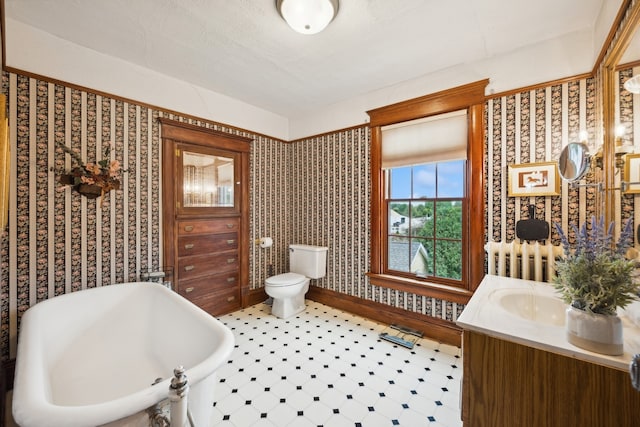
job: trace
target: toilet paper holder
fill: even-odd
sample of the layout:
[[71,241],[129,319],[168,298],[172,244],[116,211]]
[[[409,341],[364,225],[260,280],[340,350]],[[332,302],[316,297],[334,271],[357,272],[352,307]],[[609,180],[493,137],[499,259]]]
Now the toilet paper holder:
[[258,238],[254,241],[256,245],[258,245],[262,248],[268,248],[272,246],[273,245],[273,241],[272,238],[268,237],[261,237],[263,238]]

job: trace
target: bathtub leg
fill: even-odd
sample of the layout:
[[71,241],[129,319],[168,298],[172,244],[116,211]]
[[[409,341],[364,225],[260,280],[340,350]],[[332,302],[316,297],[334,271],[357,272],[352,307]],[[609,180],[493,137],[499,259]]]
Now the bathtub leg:
[[[165,414],[165,410],[167,401],[163,400],[164,401],[159,402],[153,406],[147,409],[148,414],[150,423],[150,427],[170,427],[169,420]],[[162,382],[162,378],[158,378],[154,381],[153,385],[157,384]]]
[[174,376],[171,381],[169,396],[171,412],[170,411],[171,427],[185,427],[188,420],[191,425],[192,421],[189,418],[187,405],[188,401],[187,396],[189,388],[186,376],[184,373],[184,368],[180,366],[174,370]]

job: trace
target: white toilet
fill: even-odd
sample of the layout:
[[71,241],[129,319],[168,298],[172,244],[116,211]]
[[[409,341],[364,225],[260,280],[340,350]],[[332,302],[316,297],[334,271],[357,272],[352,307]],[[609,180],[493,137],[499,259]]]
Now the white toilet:
[[303,311],[305,307],[305,295],[309,288],[310,279],[323,278],[326,274],[326,259],[328,248],[324,247],[295,244],[290,244],[289,249],[289,256],[290,272],[266,278],[265,291],[273,299],[272,314],[280,318],[285,319]]

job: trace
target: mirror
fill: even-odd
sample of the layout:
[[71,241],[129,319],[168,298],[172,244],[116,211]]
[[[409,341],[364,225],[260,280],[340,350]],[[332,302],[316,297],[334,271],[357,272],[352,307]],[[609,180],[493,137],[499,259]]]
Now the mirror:
[[183,202],[184,208],[205,207],[233,207],[234,203],[233,185],[234,175],[234,159],[217,155],[192,152],[184,150],[182,158],[183,190]]
[[[640,99],[623,88],[625,81],[632,77],[630,70],[639,64],[640,54],[639,49],[640,45],[637,35],[637,28],[640,23],[640,2],[630,5],[623,14],[624,18],[608,50],[608,55],[604,60],[599,74],[595,78],[601,80],[602,86],[602,118],[603,144],[602,148],[604,211],[605,221],[609,222],[614,221],[619,225],[622,214],[622,206],[625,205],[627,212],[635,210],[635,201],[623,200],[626,196],[621,190],[624,174],[622,170],[624,162],[624,154],[629,151],[621,148],[634,145],[639,146],[638,141],[634,142],[633,129],[639,127],[635,125],[640,121],[640,114],[634,114],[634,104],[640,105]],[[624,125],[624,131],[616,133],[616,129],[623,128],[619,125]]]
[[590,165],[590,157],[588,147],[583,143],[577,143],[573,142],[565,146],[561,153],[558,163],[559,175],[565,180],[569,182],[574,182],[580,180],[588,172]]

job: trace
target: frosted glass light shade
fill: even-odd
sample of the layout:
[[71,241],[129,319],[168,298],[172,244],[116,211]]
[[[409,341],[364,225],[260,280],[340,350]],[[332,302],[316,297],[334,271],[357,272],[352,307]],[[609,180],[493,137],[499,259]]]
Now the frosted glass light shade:
[[304,34],[315,34],[323,30],[333,19],[337,13],[338,7],[338,0],[277,0],[276,3],[277,8],[283,18],[291,28],[297,32]]
[[625,82],[623,86],[628,91],[635,94],[640,94],[640,74],[639,74],[630,78],[626,81]]

